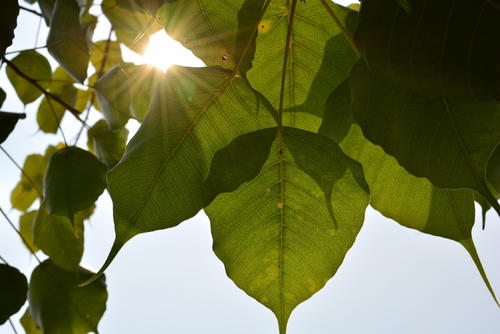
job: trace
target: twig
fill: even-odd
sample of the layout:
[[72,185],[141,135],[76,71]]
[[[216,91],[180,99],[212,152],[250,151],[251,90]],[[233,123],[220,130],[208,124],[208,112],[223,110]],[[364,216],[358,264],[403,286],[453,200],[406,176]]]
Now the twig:
[[64,107],[79,121],[85,126],[89,127],[84,120],[79,117],[80,112],[76,109],[65,102],[57,96],[49,92],[45,89],[35,80],[23,72],[14,64],[9,60],[4,57],[3,61],[19,75],[29,82],[38,89],[46,96],[49,97]]
[[32,51],[47,48],[47,45],[42,46],[36,47],[35,47],[27,49],[18,50],[10,51],[6,52],[5,55],[9,55],[11,54],[23,52],[28,51]]
[[7,261],[0,255],[0,259],[4,264],[9,265]]
[[19,6],[20,9],[31,13],[36,15],[40,17],[43,17],[43,15],[35,10],[22,6]]
[[15,334],[19,334],[18,333],[11,319],[9,318],[8,320]]

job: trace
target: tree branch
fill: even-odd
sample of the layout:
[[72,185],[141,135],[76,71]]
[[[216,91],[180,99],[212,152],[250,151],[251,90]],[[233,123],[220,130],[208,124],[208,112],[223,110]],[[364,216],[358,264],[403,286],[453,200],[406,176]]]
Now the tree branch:
[[44,16],[40,13],[34,10],[23,6],[19,6],[20,9],[31,13],[36,15],[40,17],[42,17]]

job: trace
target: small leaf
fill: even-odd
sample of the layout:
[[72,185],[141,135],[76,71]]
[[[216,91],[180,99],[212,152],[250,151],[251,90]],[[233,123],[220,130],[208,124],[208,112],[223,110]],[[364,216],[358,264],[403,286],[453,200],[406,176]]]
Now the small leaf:
[[130,102],[129,81],[125,71],[120,66],[116,66],[95,82],[94,89],[104,116],[110,128],[116,130],[123,128],[130,118]]
[[485,175],[486,165],[490,156],[500,140],[500,104],[495,101],[474,102],[451,100],[444,98],[426,98],[400,89],[389,82],[375,77],[367,68],[362,60],[354,69],[351,75],[352,103],[352,110],[366,138],[382,147],[385,152],[395,157],[402,166],[415,176],[426,177],[437,187],[451,189],[469,188],[475,190],[489,202],[500,215],[500,206],[486,184]]
[[21,211],[25,211],[29,209],[33,203],[39,196],[43,188],[43,181],[46,168],[46,164],[42,155],[38,154],[33,154],[26,157],[23,167],[25,174],[21,173],[21,179],[11,193],[11,203],[13,208]]
[[50,259],[40,265],[33,271],[30,282],[29,297],[30,312],[36,324],[44,333],[55,334],[86,334],[90,332],[98,333],[98,324],[106,308],[107,294],[105,281],[104,277],[85,287],[78,287],[80,280],[88,278],[92,273],[86,269],[80,268],[78,273],[65,271],[54,264]]
[[[368,187],[364,179],[361,165],[345,155],[334,142],[325,137],[298,129],[284,128],[282,138],[278,129],[267,129],[275,134],[268,156],[257,177],[241,186],[234,192],[221,194],[205,210],[211,221],[214,251],[225,265],[227,274],[241,289],[274,312],[279,322],[280,333],[285,333],[288,318],[295,307],[321,289],[339,268],[348,250],[352,246],[364,220],[364,213],[369,201]],[[247,154],[243,145],[240,150],[231,150],[233,158],[246,159]],[[240,173],[238,169],[229,169],[227,174]]]
[[[116,41],[110,41],[108,46],[108,40],[102,40],[94,43],[92,49],[90,56],[90,61],[94,67],[97,73],[102,69],[102,73],[105,73],[109,70],[115,66],[119,65],[123,62],[121,53],[120,44]],[[102,68],[103,62],[104,66]]]
[[88,42],[89,40],[87,35],[88,31],[87,27],[81,25],[79,16],[80,10],[76,0],[56,0],[50,25],[50,29],[47,41],[47,47],[50,53],[67,72],[76,80],[82,83],[87,76],[87,69],[90,57]]
[[43,332],[38,328],[37,327],[30,313],[29,308],[27,308],[23,316],[21,317],[20,322],[26,334],[43,334]]
[[35,218],[37,214],[37,211],[31,211],[20,216],[19,228],[20,232],[23,237],[23,241],[26,241],[25,246],[34,253],[40,249],[34,244],[33,237],[33,227]]
[[19,119],[23,119],[26,118],[26,114],[22,113],[18,113],[0,112],[0,144],[3,143],[14,129]]
[[106,187],[105,172],[105,167],[95,156],[88,152],[77,147],[66,147],[53,154],[49,163],[45,177],[44,192],[47,210],[52,214],[65,216],[71,218],[78,211],[86,209],[92,205],[102,193]]
[[336,89],[330,97],[327,104],[323,122],[319,133],[329,137],[339,144],[345,153],[362,164],[365,176],[370,188],[371,206],[387,217],[394,220],[403,226],[415,229],[425,233],[453,240],[462,244],[472,257],[487,287],[495,300],[496,298],[474,248],[471,232],[474,224],[474,201],[473,190],[454,190],[440,189],[434,186],[425,178],[419,178],[412,175],[399,165],[396,159],[384,152],[382,148],[371,143],[363,135],[360,128],[356,123],[350,109],[351,103],[349,81],[345,81],[343,85]]
[[[52,79],[52,73],[50,65],[47,59],[42,55],[33,50],[28,51],[24,51],[12,59],[12,63],[22,71],[38,82],[43,88],[48,88]],[[7,66],[6,71],[7,75],[19,98],[24,104],[28,104],[36,100],[42,93],[41,91],[29,82],[20,76],[11,68]]]
[[34,244],[50,257],[55,264],[68,271],[73,271],[77,270],[83,254],[84,246],[83,219],[77,212],[72,221],[66,217],[49,214],[43,204],[39,209],[33,223],[33,238]]
[[4,264],[0,264],[0,295],[2,298],[0,304],[0,326],[4,323],[23,306],[26,300],[27,292],[28,289],[26,277],[15,268]]
[[88,146],[93,150],[100,161],[106,165],[108,169],[111,169],[122,157],[125,151],[125,148],[128,135],[128,130],[124,128],[119,130],[110,130],[105,120],[99,120],[93,127],[88,130],[88,142],[93,144]]
[[364,2],[361,8],[355,39],[363,54],[373,74],[389,81],[396,87],[410,90],[429,97],[442,97],[473,100],[482,99],[490,100],[500,97],[500,67],[497,62],[500,57],[500,43],[493,42],[500,36],[500,12],[497,0],[479,1],[470,0],[466,1],[445,0],[428,2],[419,0],[381,0]]
[[0,107],[2,106],[6,98],[6,94],[4,90],[0,87]]
[[11,45],[14,38],[14,31],[17,25],[17,20],[19,13],[19,9],[18,0],[4,0],[2,3],[2,9],[0,12],[0,59],[4,57],[6,49]]

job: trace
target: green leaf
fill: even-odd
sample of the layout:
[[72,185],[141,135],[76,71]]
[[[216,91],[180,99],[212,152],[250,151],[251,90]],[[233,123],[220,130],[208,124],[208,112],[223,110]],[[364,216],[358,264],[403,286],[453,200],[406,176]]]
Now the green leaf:
[[0,87],[0,107],[2,106],[6,98],[6,94],[4,90]]
[[47,26],[50,26],[50,24],[52,17],[56,0],[38,0],[38,3],[41,10],[42,15]]
[[23,119],[26,118],[26,114],[22,113],[21,113],[0,112],[0,144],[3,143],[14,129],[19,119]]
[[487,182],[495,197],[498,199],[500,198],[500,145],[497,145],[495,150],[489,159],[488,164],[486,171],[486,178]]
[[29,308],[27,308],[23,316],[21,317],[20,322],[26,334],[43,334],[43,332],[38,328],[37,328],[35,323],[30,313]]
[[116,0],[116,3],[121,7],[128,10],[135,11],[145,11],[151,15],[155,15],[157,10],[165,3],[174,1],[178,0]]
[[6,49],[11,45],[14,38],[14,31],[17,25],[17,18],[19,14],[19,9],[18,0],[5,0],[2,4],[2,9],[0,12],[0,59],[4,57]]
[[[363,223],[364,213],[369,201],[368,190],[360,164],[346,156],[336,144],[325,137],[298,129],[284,128],[282,135],[275,129],[270,129],[275,135],[269,154],[257,177],[239,187],[235,192],[220,194],[206,210],[211,222],[212,234],[214,239],[213,250],[225,265],[228,276],[248,294],[273,311],[278,319],[281,334],[285,333],[287,320],[295,307],[321,289],[336,272],[353,243]],[[251,158],[242,150],[232,150],[240,160]],[[227,174],[240,172],[237,168],[228,170]]]
[[34,244],[33,237],[33,227],[35,218],[37,214],[37,211],[31,211],[20,216],[19,229],[26,247],[34,253],[40,249]]
[[78,211],[86,209],[94,204],[97,199],[102,193],[106,187],[105,171],[105,167],[95,156],[88,152],[77,147],[72,146],[63,148],[53,154],[49,163],[45,177],[44,192],[47,210],[52,214],[65,216],[71,218]]
[[[96,70],[96,72],[100,71],[102,67],[102,72],[103,74],[113,67],[119,65],[123,62],[121,53],[120,44],[116,41],[110,41],[108,46],[108,40],[102,40],[94,43],[90,57],[90,61]],[[104,62],[104,66],[102,66]]]
[[91,150],[94,151],[99,160],[106,165],[108,169],[111,169],[122,157],[125,151],[126,142],[128,135],[128,130],[124,128],[119,130],[110,130],[105,120],[99,120],[93,127],[88,130],[88,145]]
[[28,155],[24,163],[23,168],[24,173],[21,174],[21,179],[11,193],[11,203],[13,208],[22,211],[28,210],[41,193],[43,188],[43,181],[46,168],[46,162],[41,154],[31,154],[33,155]]
[[366,1],[361,7],[358,26],[355,38],[372,72],[376,75],[391,81],[396,87],[408,89],[426,96],[465,99],[494,99],[500,97],[500,67],[497,62],[500,57],[500,43],[496,43],[500,34],[500,8],[497,0],[479,1],[464,1],[446,0],[429,2],[418,0],[405,0],[406,5],[400,5],[404,1],[386,0]]
[[165,74],[155,66],[147,65],[141,65],[125,68],[130,85],[129,89],[131,101],[130,109],[133,117],[137,120],[141,122],[144,120],[150,106],[153,92],[159,81],[162,80]]
[[[50,65],[47,59],[42,55],[33,50],[28,51],[24,51],[12,59],[12,63],[22,71],[27,74],[33,79],[40,82],[38,82],[42,88],[48,88],[52,79],[52,73]],[[29,82],[20,76],[11,68],[7,66],[6,71],[8,78],[20,99],[24,104],[28,104],[36,100],[42,93],[41,91]]]
[[170,68],[165,80],[161,81],[156,90],[149,113],[137,133],[128,144],[124,157],[108,174],[108,187],[113,201],[116,238],[113,247],[101,272],[108,266],[124,244],[137,234],[172,227],[191,217],[208,204],[204,182],[209,173],[210,165],[215,152],[224,147],[233,139],[244,133],[275,125],[272,112],[265,101],[251,89],[245,81],[228,72],[212,68],[189,68],[175,66]]
[[68,271],[77,271],[83,254],[84,247],[83,218],[77,213],[71,222],[69,218],[62,216],[50,215],[43,204],[37,212],[33,225],[33,238],[34,244],[50,257],[55,264]]
[[339,144],[345,153],[362,164],[365,177],[369,186],[371,198],[370,204],[383,215],[394,220],[403,226],[415,229],[425,233],[453,240],[462,244],[472,257],[487,287],[496,301],[495,295],[489,283],[473,244],[471,232],[474,224],[474,199],[473,192],[469,190],[454,190],[440,189],[434,186],[425,178],[419,178],[412,175],[399,165],[396,159],[385,153],[383,149],[365,139],[360,128],[356,123],[350,108],[351,103],[349,82],[345,81],[330,97],[327,104],[323,122],[319,133],[329,137]]
[[79,273],[65,271],[54,264],[50,259],[40,265],[33,271],[30,282],[29,297],[30,311],[36,324],[44,333],[53,334],[84,334],[91,332],[98,333],[97,326],[106,308],[107,292],[104,277],[90,285],[85,287],[78,287],[79,280],[88,278],[93,273],[80,267]]
[[149,42],[149,36],[159,30],[160,28],[152,17],[147,14],[125,9],[117,5],[116,0],[103,0],[101,7],[103,12],[110,22],[116,34],[118,40],[134,51],[142,54]]
[[[329,9],[335,14],[342,26],[338,25],[331,17],[329,12],[320,1],[309,1],[305,3],[299,2],[296,7],[295,16],[291,30],[291,42],[290,51],[286,67],[286,78],[283,97],[283,121],[285,125],[316,131],[320,124],[323,110],[328,97],[334,89],[348,77],[352,67],[356,63],[357,57],[355,52],[343,33],[343,29],[353,30],[357,16],[356,12],[329,1]],[[252,68],[247,73],[249,81],[255,89],[264,94],[274,107],[278,108],[280,102],[281,90],[282,71],[275,70],[283,68],[283,55],[285,51],[289,18],[287,0],[282,0],[270,6],[259,25],[259,34],[256,41],[256,50]],[[309,125],[310,119],[309,113],[319,116]]]
[[81,25],[79,15],[80,9],[76,0],[56,0],[52,17],[49,34],[47,40],[47,44],[49,52],[68,73],[76,80],[83,83],[87,75],[87,69],[90,57],[88,43],[89,39],[88,32],[88,27]]
[[130,97],[128,76],[123,68],[119,66],[116,66],[95,82],[94,91],[96,95],[103,114],[111,129],[118,130],[124,127],[130,118]]
[[486,165],[491,154],[500,140],[500,104],[496,102],[477,102],[455,101],[444,98],[426,98],[399,89],[387,81],[377,78],[370,73],[363,61],[354,68],[351,77],[352,101],[352,110],[367,139],[381,146],[385,152],[395,157],[402,166],[415,176],[426,177],[437,187],[451,189],[469,188],[475,190],[500,212],[500,206],[486,185],[485,174]]
[[26,277],[15,268],[4,264],[0,264],[0,296],[2,296],[2,300],[0,304],[0,326],[4,323],[23,306],[26,300],[27,292],[28,289]]

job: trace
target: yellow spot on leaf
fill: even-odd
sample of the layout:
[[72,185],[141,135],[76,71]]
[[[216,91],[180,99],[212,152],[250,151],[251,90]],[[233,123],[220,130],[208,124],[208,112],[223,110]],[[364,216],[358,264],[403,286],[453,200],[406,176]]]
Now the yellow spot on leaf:
[[259,23],[259,27],[258,30],[260,34],[264,34],[269,32],[271,26],[269,20],[263,20]]

